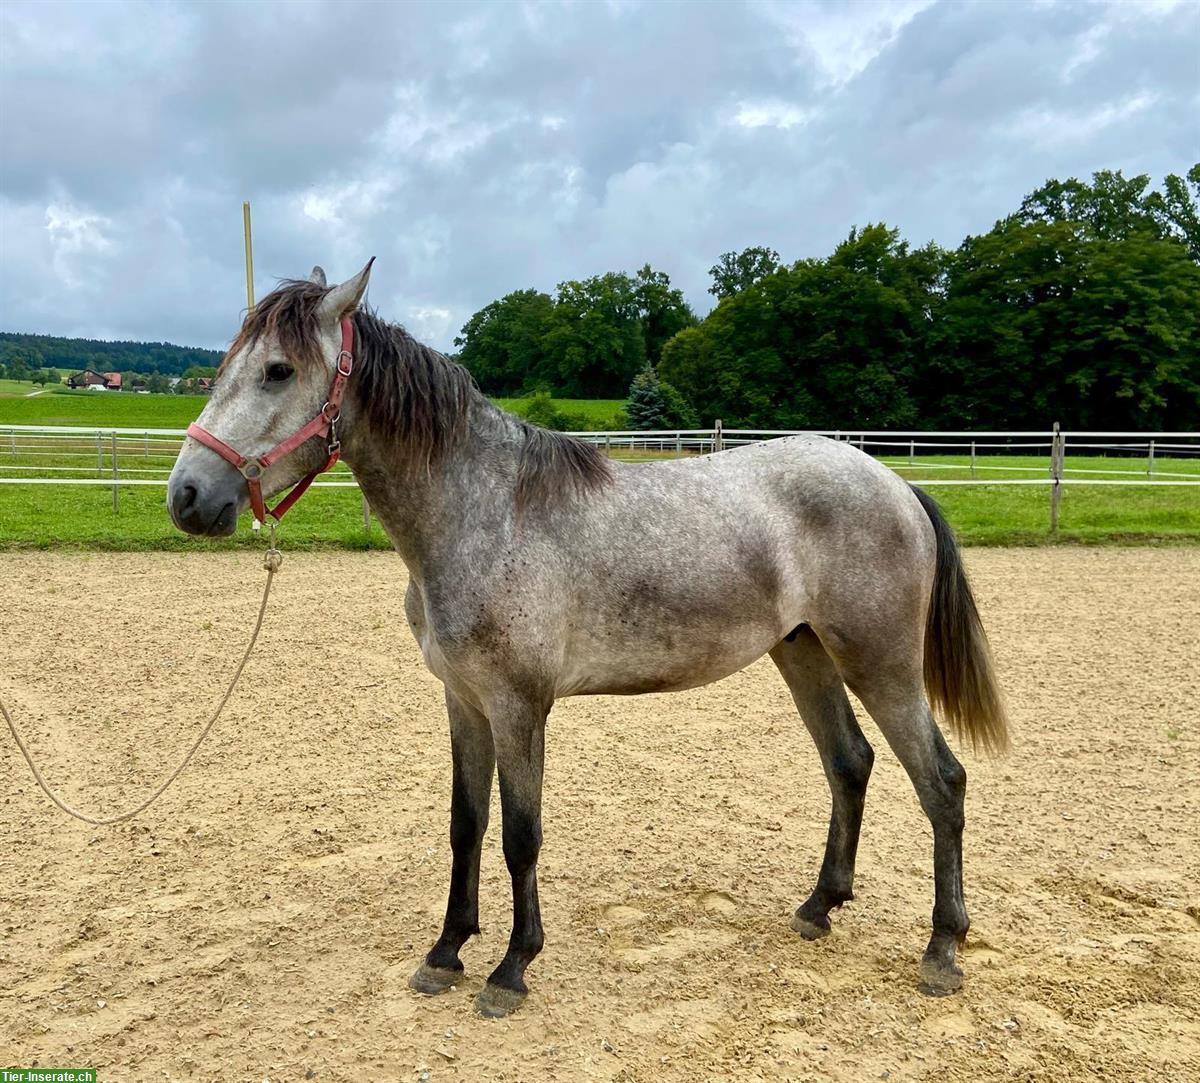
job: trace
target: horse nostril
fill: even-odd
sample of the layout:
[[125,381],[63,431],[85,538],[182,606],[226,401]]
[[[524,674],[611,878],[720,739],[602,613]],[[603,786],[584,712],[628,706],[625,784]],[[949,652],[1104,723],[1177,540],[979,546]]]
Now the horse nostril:
[[185,522],[194,517],[197,507],[198,491],[195,485],[170,486],[167,505],[178,526],[185,526]]

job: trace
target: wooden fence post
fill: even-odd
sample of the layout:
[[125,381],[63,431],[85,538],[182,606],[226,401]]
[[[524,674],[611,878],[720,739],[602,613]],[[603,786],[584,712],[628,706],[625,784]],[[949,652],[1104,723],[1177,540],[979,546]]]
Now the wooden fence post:
[[1051,470],[1052,484],[1051,488],[1050,533],[1056,533],[1058,528],[1059,512],[1061,497],[1063,462],[1062,450],[1063,442],[1059,423],[1055,422],[1053,428],[1051,452]]
[[970,469],[972,478],[976,477],[976,445],[975,441],[972,441],[970,447]]
[[676,457],[681,457],[682,453],[682,436],[680,432],[676,432],[675,449]]
[[362,497],[362,510],[364,530],[369,533],[370,529],[370,506],[364,494]]
[[102,435],[98,430],[96,436],[97,472],[97,476],[101,477],[103,473],[103,464],[102,460],[103,456],[102,441]]
[[112,432],[111,439],[112,479],[113,483],[112,488],[112,501],[114,514],[118,514],[119,508],[118,485],[118,459],[117,436],[115,432]]
[[1149,442],[1148,457],[1147,476],[1152,476],[1153,474],[1155,447],[1155,442],[1152,438]]
[[716,418],[714,425],[713,446],[713,452],[720,452],[723,448],[722,421],[720,418]]
[[910,444],[908,461],[910,466],[914,465],[915,449],[915,440],[910,440]]
[[148,433],[144,433],[144,440],[143,451],[144,457],[149,457],[149,438]]

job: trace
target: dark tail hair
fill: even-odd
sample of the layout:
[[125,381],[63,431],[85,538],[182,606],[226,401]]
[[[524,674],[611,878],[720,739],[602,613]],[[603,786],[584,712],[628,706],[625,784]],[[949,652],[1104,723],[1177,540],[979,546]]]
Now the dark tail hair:
[[1003,700],[995,678],[991,653],[953,531],[930,495],[913,486],[913,490],[934,527],[937,551],[935,576],[927,622],[924,653],[924,680],[929,700],[959,738],[969,737],[973,747],[998,752],[1009,747],[1008,724]]

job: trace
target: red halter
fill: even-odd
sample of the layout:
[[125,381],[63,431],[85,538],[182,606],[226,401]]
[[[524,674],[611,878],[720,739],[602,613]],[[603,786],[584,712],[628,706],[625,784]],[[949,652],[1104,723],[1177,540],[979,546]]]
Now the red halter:
[[[188,427],[187,434],[233,465],[245,478],[254,515],[260,523],[265,523],[268,514],[278,522],[303,494],[320,473],[330,470],[339,459],[341,446],[335,430],[346,385],[353,370],[353,326],[350,316],[341,320],[341,348],[336,361],[336,370],[326,402],[312,420],[266,453],[256,458],[243,455],[194,422]],[[328,458],[324,465],[303,477],[273,509],[267,508],[262,494],[261,477],[268,467],[314,437],[327,438]]]

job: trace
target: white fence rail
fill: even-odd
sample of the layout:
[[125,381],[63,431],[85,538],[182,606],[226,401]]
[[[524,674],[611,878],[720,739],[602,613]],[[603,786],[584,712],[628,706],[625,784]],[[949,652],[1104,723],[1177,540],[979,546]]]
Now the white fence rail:
[[[572,434],[603,446],[607,454],[629,458],[696,455],[805,432],[851,443],[921,486],[1051,486],[1050,516],[1052,528],[1056,527],[1061,493],[1065,486],[1200,486],[1200,432],[1131,432],[1039,430],[1010,431],[784,430],[723,429],[719,420],[713,428],[651,431],[580,432]],[[172,465],[187,435],[181,429],[68,426],[0,425],[0,485],[50,486],[104,486],[112,488],[114,510],[118,509],[121,486],[165,486]],[[356,487],[351,474],[343,466],[313,487],[332,488]],[[1011,464],[1004,461],[1017,456],[1044,458],[1044,465]],[[1089,457],[1086,464],[1072,465],[1068,456]],[[964,462],[927,461],[948,456]],[[1098,466],[1094,456],[1112,461]],[[968,477],[944,476],[957,470]]]

